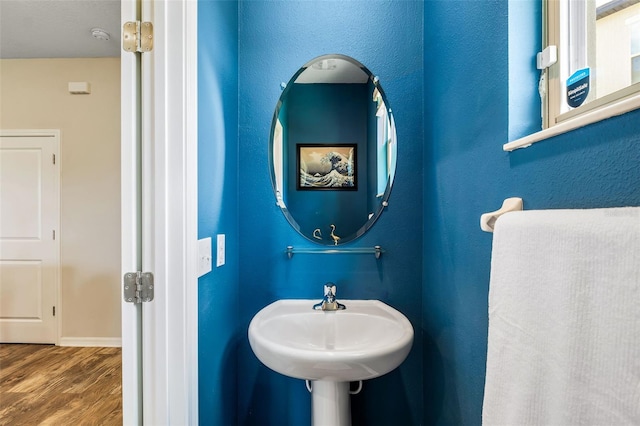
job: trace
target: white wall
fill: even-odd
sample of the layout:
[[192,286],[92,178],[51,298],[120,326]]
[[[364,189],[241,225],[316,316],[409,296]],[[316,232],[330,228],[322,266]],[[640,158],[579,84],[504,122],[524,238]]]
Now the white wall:
[[[61,255],[61,345],[119,345],[121,332],[120,321],[120,68],[120,58],[93,58],[89,59],[20,59],[0,60],[0,129],[61,129],[61,226],[60,233]],[[91,95],[71,95],[68,91],[68,82],[85,81],[91,84]]]

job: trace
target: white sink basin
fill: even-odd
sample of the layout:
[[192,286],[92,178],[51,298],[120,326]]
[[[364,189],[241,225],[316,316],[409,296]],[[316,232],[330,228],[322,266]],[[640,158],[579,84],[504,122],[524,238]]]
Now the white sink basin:
[[298,300],[279,300],[265,307],[255,315],[250,324],[248,333],[251,347],[258,359],[269,368],[284,375],[305,380],[344,382],[364,380],[374,378],[392,371],[402,363],[411,349],[414,333],[411,324],[403,314],[382,302],[375,300],[339,300],[346,306],[346,310],[332,311],[312,310],[317,300]]

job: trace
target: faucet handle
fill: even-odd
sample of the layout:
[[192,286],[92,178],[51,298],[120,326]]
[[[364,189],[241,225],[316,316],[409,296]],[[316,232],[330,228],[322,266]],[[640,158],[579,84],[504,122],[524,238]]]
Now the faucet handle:
[[333,283],[329,282],[324,285],[324,296],[323,301],[312,306],[314,310],[331,311],[342,310],[346,309],[346,306],[336,301],[335,294],[336,296],[337,286]]
[[324,296],[335,297],[337,290],[337,288],[335,284],[330,282],[324,285]]

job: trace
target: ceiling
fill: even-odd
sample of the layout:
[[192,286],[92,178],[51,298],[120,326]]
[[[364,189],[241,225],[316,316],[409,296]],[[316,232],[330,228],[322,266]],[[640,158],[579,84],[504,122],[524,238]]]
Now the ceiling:
[[[0,0],[0,58],[5,59],[28,58],[68,58],[91,57],[119,57],[121,48],[120,9],[120,0]],[[91,32],[92,28],[99,28],[110,34],[110,39],[105,41],[92,36]]]
[[355,63],[355,61],[341,55],[326,55],[310,64],[305,64],[305,69],[297,78],[294,82],[299,84],[320,83],[367,83],[369,77],[367,73],[362,69],[360,64]]

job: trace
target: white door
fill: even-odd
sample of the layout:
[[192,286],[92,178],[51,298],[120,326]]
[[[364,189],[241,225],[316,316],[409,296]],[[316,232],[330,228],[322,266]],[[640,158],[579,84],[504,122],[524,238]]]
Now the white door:
[[123,420],[125,425],[198,425],[197,292],[197,87],[196,79],[197,5],[196,0],[121,0],[122,23],[139,20],[151,22],[154,28],[152,53],[121,53],[122,196],[122,274],[134,271],[152,272],[155,278],[154,301],[137,305],[122,302],[123,393]]
[[55,160],[58,156],[59,142],[57,132],[38,135],[17,132],[12,136],[8,133],[0,134],[0,343],[57,343],[57,332],[55,310],[58,289],[59,257],[59,246],[57,238],[59,219],[59,170]]

